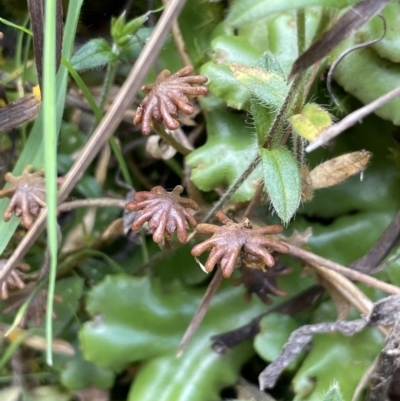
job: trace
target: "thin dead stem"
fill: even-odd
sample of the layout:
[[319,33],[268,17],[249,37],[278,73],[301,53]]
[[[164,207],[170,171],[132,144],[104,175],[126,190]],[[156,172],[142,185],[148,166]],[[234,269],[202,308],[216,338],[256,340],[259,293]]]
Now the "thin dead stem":
[[339,122],[330,127],[321,133],[321,134],[315,141],[311,143],[306,147],[306,151],[310,152],[318,148],[337,136],[349,128],[354,125],[377,109],[395,98],[400,95],[400,86],[382,96],[372,102],[348,115]]
[[316,270],[320,274],[330,281],[329,282],[333,284],[338,292],[350,303],[358,310],[364,315],[368,315],[372,309],[374,303],[348,279],[342,275],[325,267],[315,263],[310,262],[309,265]]
[[[361,291],[347,278],[341,274],[326,267],[310,262],[309,264],[334,285],[337,291],[350,303],[365,316],[369,315],[371,313],[373,306],[373,302]],[[388,335],[389,331],[388,329],[382,326],[377,326],[378,329],[385,338]]]
[[[191,61],[188,55],[186,50],[186,46],[180,29],[179,26],[177,19],[175,19],[172,26],[171,30],[172,36],[173,38],[179,54],[181,58],[185,65],[189,66],[193,66]],[[168,0],[163,0],[163,4],[167,4]]]
[[185,332],[179,345],[177,353],[177,357],[180,357],[182,355],[185,348],[195,333],[197,329],[202,321],[206,313],[210,303],[221,282],[222,278],[222,273],[221,268],[218,268],[213,278],[209,284],[200,304],[197,309],[190,323]]
[[124,209],[127,202],[125,200],[110,198],[98,198],[94,199],[89,199],[77,200],[69,202],[65,202],[58,206],[58,211],[63,212],[70,211],[77,208],[88,207],[116,207]]
[[375,278],[357,271],[353,270],[334,262],[324,258],[302,249],[293,245],[287,244],[289,247],[289,254],[297,257],[313,265],[320,265],[339,273],[348,278],[352,280],[360,282],[370,287],[374,288],[379,289],[390,294],[396,295],[400,295],[400,288],[396,286],[386,283]]

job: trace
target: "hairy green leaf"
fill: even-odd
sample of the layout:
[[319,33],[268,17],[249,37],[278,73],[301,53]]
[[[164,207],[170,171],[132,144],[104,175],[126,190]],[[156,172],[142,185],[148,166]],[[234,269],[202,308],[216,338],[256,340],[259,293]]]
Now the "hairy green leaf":
[[294,130],[301,136],[306,139],[310,141],[314,141],[321,133],[324,130],[332,125],[332,119],[329,113],[320,106],[313,103],[309,103],[304,106],[302,110],[301,114],[292,115],[289,120]]
[[268,133],[269,129],[273,122],[274,114],[272,110],[260,104],[257,100],[253,99],[251,102],[251,106],[250,110],[253,118],[256,130],[258,141],[258,146],[263,146],[265,142],[267,133]]
[[250,67],[237,63],[231,63],[230,68],[233,74],[239,83],[246,87],[255,98],[263,104],[278,109],[283,104],[289,88],[284,77],[275,73],[267,71],[261,68],[255,67]]
[[72,65],[77,71],[82,70],[101,67],[116,60],[116,55],[112,51],[110,44],[104,39],[93,39],[81,47],[74,55],[71,60]]
[[271,150],[263,149],[260,150],[265,188],[268,195],[274,208],[284,224],[287,224],[296,211],[300,203],[301,195],[301,185],[299,169],[296,161],[290,151],[283,147],[276,147]]
[[282,78],[286,78],[283,70],[280,64],[273,54],[269,51],[265,51],[262,55],[258,61],[257,66],[258,67],[266,71],[268,71],[282,77]]
[[251,46],[245,38],[238,36],[218,36],[212,42],[212,50],[214,55],[213,59],[202,66],[200,73],[209,77],[209,86],[211,93],[222,99],[231,107],[239,110],[244,109],[248,110],[249,106],[250,92],[244,87],[239,85],[229,68],[228,63],[235,62],[239,62],[245,65],[252,66],[256,65],[261,54],[260,52]]

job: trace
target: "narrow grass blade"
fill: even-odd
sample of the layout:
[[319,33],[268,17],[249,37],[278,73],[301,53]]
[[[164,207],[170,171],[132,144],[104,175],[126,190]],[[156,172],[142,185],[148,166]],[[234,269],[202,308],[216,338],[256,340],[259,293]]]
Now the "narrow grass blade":
[[50,256],[50,270],[47,303],[46,320],[46,338],[47,342],[46,353],[46,360],[49,365],[52,365],[52,326],[53,304],[57,266],[58,237],[57,226],[57,122],[56,117],[57,113],[56,96],[56,65],[57,55],[56,42],[57,0],[46,0],[45,7],[46,11],[45,18],[45,30],[43,60],[43,75],[42,79],[43,87],[43,105],[44,123],[43,130],[45,157],[45,170],[46,200],[48,212],[47,217],[47,237],[48,249]]

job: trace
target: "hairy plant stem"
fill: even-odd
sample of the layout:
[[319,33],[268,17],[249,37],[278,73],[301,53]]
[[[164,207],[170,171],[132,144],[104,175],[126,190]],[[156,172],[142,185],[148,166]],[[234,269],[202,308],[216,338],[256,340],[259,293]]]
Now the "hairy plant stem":
[[[282,105],[275,117],[275,118],[266,136],[266,142],[263,147],[267,149],[271,149],[281,144],[281,140],[284,134],[284,126],[286,121],[287,115],[292,108],[294,100],[303,80],[302,75],[298,75],[294,80]],[[215,205],[210,210],[202,221],[202,223],[209,221],[217,210],[222,209],[225,204],[229,201],[232,196],[243,183],[255,169],[259,165],[260,161],[258,153],[257,155],[242,174],[226,191]]]
[[[301,10],[297,10],[296,15],[297,37],[297,41],[298,57],[304,52],[305,48],[306,31],[305,30],[305,13],[303,9]],[[297,162],[299,167],[302,167],[304,163],[304,143],[301,136],[294,130],[292,130],[292,137],[293,153]],[[305,80],[302,80],[294,103],[294,114],[300,113],[304,103],[305,97],[305,87],[306,83]]]
[[306,31],[305,26],[305,13],[304,9],[298,9],[296,12],[296,18],[297,38],[297,42],[298,56],[299,56],[304,52],[305,48]]

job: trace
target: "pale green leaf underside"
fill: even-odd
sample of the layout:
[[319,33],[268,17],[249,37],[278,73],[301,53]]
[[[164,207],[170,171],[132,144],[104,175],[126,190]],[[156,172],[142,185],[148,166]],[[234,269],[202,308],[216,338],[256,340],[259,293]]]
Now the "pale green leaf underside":
[[257,1],[253,0],[239,0],[233,4],[226,22],[232,26],[238,27],[249,23],[253,23],[258,20],[279,12],[292,11],[296,9],[318,6],[323,7],[329,7],[339,9],[350,6],[358,2],[358,0],[261,0]]
[[253,96],[263,104],[277,108],[281,107],[288,92],[288,86],[284,77],[275,73],[256,67],[250,67],[236,63],[231,63],[230,68],[238,82],[247,88]]

